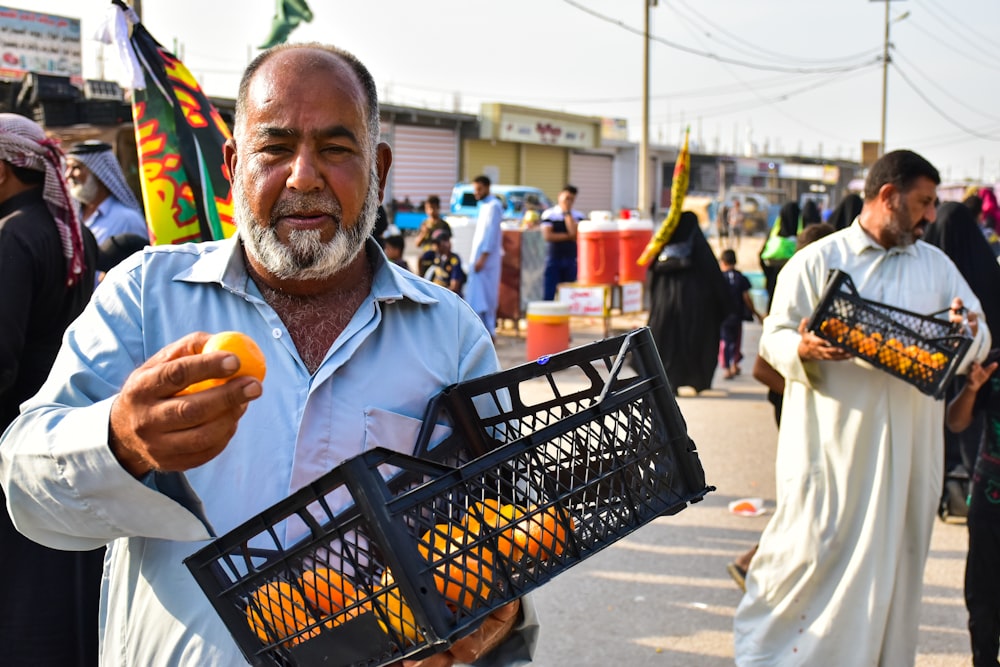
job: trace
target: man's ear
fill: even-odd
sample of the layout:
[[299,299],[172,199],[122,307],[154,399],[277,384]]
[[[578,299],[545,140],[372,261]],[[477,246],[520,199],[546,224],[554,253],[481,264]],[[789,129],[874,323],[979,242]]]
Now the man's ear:
[[383,200],[385,188],[389,171],[392,161],[392,151],[388,144],[384,142],[380,142],[376,152],[377,170],[379,181],[379,202]]
[[896,206],[896,202],[899,191],[896,186],[890,183],[885,183],[879,190],[877,198],[879,202],[886,206],[890,210]]
[[233,138],[228,138],[224,145],[223,150],[224,164],[227,170],[227,176],[232,183],[235,173],[235,169],[238,159],[235,142]]

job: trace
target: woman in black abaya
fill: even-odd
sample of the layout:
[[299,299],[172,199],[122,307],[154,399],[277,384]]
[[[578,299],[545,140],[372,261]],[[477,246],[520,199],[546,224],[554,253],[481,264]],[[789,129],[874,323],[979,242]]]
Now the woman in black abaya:
[[[994,341],[993,346],[997,347],[1000,340],[1000,268],[971,211],[964,204],[957,202],[946,202],[939,206],[935,223],[927,224],[922,240],[943,250],[952,260],[981,303],[986,322]],[[945,429],[945,466],[946,482],[942,507],[942,511],[949,511],[945,504],[950,490],[947,483],[948,477],[967,475],[973,468],[982,431],[985,426],[984,416],[981,412],[976,414],[972,423],[965,431],[955,434]],[[965,376],[956,376],[945,398],[949,401],[960,391]]]
[[710,388],[718,360],[721,323],[727,308],[726,286],[717,259],[699,227],[697,216],[691,212],[683,212],[677,227],[670,239],[671,243],[691,241],[691,267],[670,271],[657,259],[650,268],[650,313],[648,323],[669,381],[674,391],[683,386],[691,386],[697,393]]

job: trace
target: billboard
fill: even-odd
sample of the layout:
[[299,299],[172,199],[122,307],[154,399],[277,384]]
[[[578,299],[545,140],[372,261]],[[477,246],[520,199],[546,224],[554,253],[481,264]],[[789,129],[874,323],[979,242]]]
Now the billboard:
[[82,69],[81,24],[79,19],[0,6],[0,78],[21,80],[28,72],[67,77],[76,85],[83,84]]

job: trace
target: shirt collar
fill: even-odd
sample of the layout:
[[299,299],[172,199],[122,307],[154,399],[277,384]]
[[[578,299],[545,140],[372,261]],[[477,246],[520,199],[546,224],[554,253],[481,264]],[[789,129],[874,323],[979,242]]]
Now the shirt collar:
[[897,246],[887,249],[882,246],[871,237],[860,225],[860,217],[854,219],[854,221],[845,231],[847,242],[850,248],[857,256],[867,251],[873,250],[889,254],[907,254],[913,256],[917,255],[916,243],[905,246]]
[[[253,283],[247,271],[242,247],[237,234],[229,239],[218,242],[219,247],[216,251],[204,253],[194,264],[175,275],[173,280],[198,283],[217,283],[237,294],[245,296]],[[381,249],[372,238],[366,240],[365,250],[373,267],[373,280],[371,293],[375,300],[389,303],[404,298],[423,304],[437,303],[438,299],[417,288],[414,281],[408,280],[394,270]],[[253,287],[254,296],[259,292]],[[398,272],[405,271],[399,267]]]

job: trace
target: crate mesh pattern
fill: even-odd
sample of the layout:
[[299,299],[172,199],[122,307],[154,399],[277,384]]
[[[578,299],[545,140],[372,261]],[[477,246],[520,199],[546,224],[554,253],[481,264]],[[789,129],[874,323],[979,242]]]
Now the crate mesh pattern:
[[[405,658],[419,659],[442,649],[476,628],[492,611],[526,594],[657,517],[678,512],[710,491],[647,328],[447,388],[430,403],[412,456],[377,448],[348,460],[320,479],[203,548],[185,561],[249,661],[256,665],[324,665],[377,667]],[[443,443],[429,443],[434,423],[451,423],[453,432]]]
[[942,397],[960,362],[971,343],[971,337],[962,334],[961,325],[929,315],[924,315],[861,298],[848,274],[836,269],[831,274],[821,299],[810,318],[808,329],[833,344],[867,361],[878,368],[914,386],[923,393],[938,398]]

